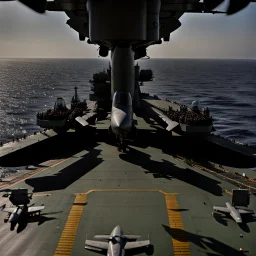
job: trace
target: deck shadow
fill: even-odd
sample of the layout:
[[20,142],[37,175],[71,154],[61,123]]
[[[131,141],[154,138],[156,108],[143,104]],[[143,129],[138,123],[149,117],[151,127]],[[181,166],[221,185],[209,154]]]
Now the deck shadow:
[[130,144],[139,147],[143,144],[143,148],[150,147],[154,147],[160,149],[165,153],[171,155],[179,154],[185,157],[193,159],[197,161],[208,162],[213,162],[220,165],[225,165],[230,167],[241,168],[251,168],[256,166],[256,159],[238,152],[236,152],[213,143],[207,141],[201,136],[196,137],[188,136],[172,136],[171,132],[166,131],[165,129],[160,126],[151,123],[150,126],[155,129],[155,131],[145,130],[139,130],[139,134],[137,142]]
[[24,218],[20,221],[18,222],[17,233],[20,233],[25,230],[25,229],[29,223],[38,223],[38,225],[42,225],[44,222],[49,221],[56,219],[55,217],[46,217],[42,215],[39,216],[37,215],[38,216],[28,217],[24,219]]
[[217,254],[209,253],[204,253],[207,255],[226,255],[239,256],[244,255],[238,250],[237,250],[214,238],[205,236],[201,236],[178,228],[172,228],[168,226],[164,225],[162,225],[166,232],[174,239],[183,242],[190,242],[194,244],[203,250],[207,249],[208,248]]
[[139,248],[126,250],[125,253],[126,256],[131,256],[140,254],[140,255],[144,253],[147,255],[154,255],[154,246],[151,244],[150,246],[146,247]]
[[256,166],[256,159],[231,150],[212,143],[206,141],[201,138],[177,137],[166,138],[169,141],[168,145],[165,143],[162,148],[164,153],[171,155],[179,154],[187,158],[193,159],[198,162],[205,163],[213,162],[219,165],[221,165],[238,168],[251,168]]
[[27,179],[25,181],[26,184],[34,188],[33,191],[34,193],[37,192],[49,191],[66,189],[66,188],[79,179],[87,173],[103,162],[102,158],[98,158],[99,154],[100,154],[101,150],[95,149],[91,149],[88,153],[81,157],[81,159],[63,169],[57,173],[49,176],[45,176]]
[[146,170],[145,173],[149,173],[153,174],[154,178],[164,178],[170,180],[174,178],[187,183],[198,188],[206,191],[217,196],[222,196],[222,190],[220,186],[219,187],[219,182],[215,180],[201,174],[191,169],[183,169],[176,166],[172,163],[163,159],[162,158],[162,162],[155,161],[150,159],[150,155],[137,150],[133,148],[129,148],[129,152],[126,154],[120,154],[119,157],[123,160],[139,166]]
[[7,167],[22,166],[33,165],[37,165],[47,160],[52,159],[67,158],[85,149],[95,147],[96,141],[91,139],[94,133],[90,132],[82,134],[80,133],[69,132],[67,133],[58,135],[36,143],[17,151],[9,154],[0,158],[0,166]]
[[[245,215],[241,218],[243,218],[243,223],[237,224],[241,229],[243,231],[247,233],[250,233],[250,229],[248,225],[248,223],[252,222],[256,222],[256,217],[252,216],[245,216]],[[231,216],[219,213],[214,213],[214,219],[219,223],[225,226],[228,226],[228,220],[236,222],[232,219],[232,217]]]

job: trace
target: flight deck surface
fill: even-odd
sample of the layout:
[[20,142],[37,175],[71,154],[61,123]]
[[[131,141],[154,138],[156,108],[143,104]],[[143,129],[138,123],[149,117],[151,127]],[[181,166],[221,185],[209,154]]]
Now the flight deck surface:
[[[124,230],[125,234],[134,234],[141,235],[143,240],[149,238],[153,246],[145,250],[126,251],[126,255],[241,255],[240,248],[244,250],[244,255],[256,255],[256,249],[254,245],[254,234],[256,230],[256,224],[252,217],[240,227],[230,218],[226,218],[220,215],[212,217],[213,205],[225,206],[225,201],[231,201],[230,191],[237,187],[232,183],[202,170],[177,157],[178,153],[189,151],[190,146],[179,137],[173,138],[152,120],[136,117],[139,134],[139,140],[136,144],[132,143],[127,153],[118,152],[117,148],[108,138],[107,129],[109,125],[109,120],[99,122],[100,128],[95,136],[89,135],[85,137],[77,138],[72,144],[70,138],[60,146],[66,145],[66,154],[62,155],[62,150],[54,152],[49,145],[44,147],[44,151],[35,152],[33,157],[40,153],[40,160],[54,160],[47,166],[40,166],[40,170],[25,179],[21,176],[11,187],[2,183],[0,188],[27,188],[34,193],[31,203],[36,205],[46,204],[41,216],[30,217],[27,225],[17,225],[14,231],[10,231],[9,223],[0,222],[0,246],[1,256],[10,255],[38,255],[43,256],[56,255],[85,255],[92,256],[101,254],[84,249],[85,238],[92,239],[97,234],[109,234],[115,225],[120,225]],[[250,208],[256,209],[255,198],[252,194]],[[7,198],[0,197],[0,204],[10,204]],[[24,156],[25,160],[29,162],[29,156]],[[2,220],[6,214],[0,212]],[[227,155],[226,159],[233,157]]]

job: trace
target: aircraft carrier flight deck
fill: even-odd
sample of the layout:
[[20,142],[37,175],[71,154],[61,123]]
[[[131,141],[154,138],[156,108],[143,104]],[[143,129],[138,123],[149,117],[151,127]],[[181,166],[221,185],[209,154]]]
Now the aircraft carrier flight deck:
[[[34,193],[31,202],[36,205],[44,204],[45,208],[40,215],[29,218],[26,223],[18,225],[11,232],[9,223],[0,222],[0,245],[1,255],[40,255],[44,256],[55,255],[99,255],[98,253],[84,249],[85,239],[91,239],[98,234],[109,234],[115,225],[120,225],[127,234],[140,234],[144,240],[150,238],[151,246],[144,248],[125,251],[128,255],[256,255],[253,235],[256,230],[255,218],[251,216],[239,225],[231,218],[220,214],[212,216],[214,205],[224,206],[226,201],[230,201],[232,188],[248,188],[252,191],[249,209],[256,209],[255,193],[256,187],[252,180],[248,181],[239,176],[235,178],[222,172],[218,168],[223,168],[235,171],[246,172],[249,177],[255,174],[250,168],[256,163],[253,158],[209,142],[168,132],[151,118],[144,116],[134,116],[140,139],[129,146],[126,153],[119,152],[108,136],[109,120],[98,121],[93,129],[88,129],[87,133],[77,134],[71,131],[58,136],[52,131],[32,136],[28,139],[32,145],[25,145],[26,140],[2,146],[1,165],[16,166],[34,165],[37,169],[21,171],[15,176],[0,182],[0,189],[26,188]],[[0,205],[10,204],[8,198],[1,197]],[[4,212],[0,215],[4,219]]]

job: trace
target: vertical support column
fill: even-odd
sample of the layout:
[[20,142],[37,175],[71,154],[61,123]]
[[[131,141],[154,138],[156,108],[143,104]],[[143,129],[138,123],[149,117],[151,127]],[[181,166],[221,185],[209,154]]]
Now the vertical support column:
[[160,39],[159,34],[160,25],[159,22],[159,16],[161,5],[161,0],[148,0],[147,3],[147,40],[150,41],[157,41]]
[[138,64],[138,62],[136,66],[134,66],[135,74],[135,81],[134,96],[133,105],[134,109],[139,109],[140,107],[139,88],[140,90],[139,86],[139,82],[138,82],[140,75],[140,68]]
[[112,59],[111,80],[111,90],[112,98],[116,91],[127,92],[131,94],[132,100],[134,97],[135,78],[134,65],[134,53],[132,50],[130,44],[129,46],[115,47],[113,52],[111,54]]

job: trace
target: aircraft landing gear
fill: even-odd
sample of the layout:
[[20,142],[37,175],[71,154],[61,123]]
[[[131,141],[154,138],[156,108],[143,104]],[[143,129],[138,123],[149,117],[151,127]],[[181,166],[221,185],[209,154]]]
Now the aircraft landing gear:
[[9,219],[10,215],[9,213],[4,219],[4,223],[7,223]]
[[126,145],[124,140],[121,136],[119,143],[118,141],[118,151],[121,152],[121,151],[126,152],[127,150],[126,149]]
[[17,223],[15,222],[11,222],[10,229],[10,231],[13,231],[14,230]]

